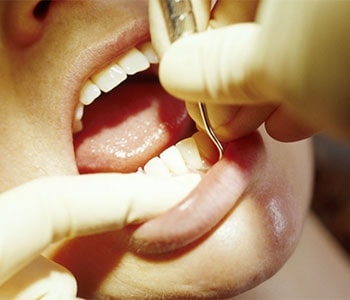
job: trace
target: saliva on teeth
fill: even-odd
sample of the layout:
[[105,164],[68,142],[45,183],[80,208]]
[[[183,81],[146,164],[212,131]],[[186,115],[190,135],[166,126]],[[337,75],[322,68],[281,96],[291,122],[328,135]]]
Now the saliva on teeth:
[[192,173],[197,173],[201,174],[206,172],[210,166],[201,156],[197,145],[193,137],[189,137],[166,149],[158,156],[151,159],[147,162],[143,168],[139,168],[138,172],[145,173],[145,174],[158,177],[182,175]]
[[81,89],[79,102],[76,109],[75,118],[73,124],[73,133],[76,133],[82,130],[83,126],[82,120],[84,107],[85,105],[89,105],[100,96],[102,92],[106,93],[112,90],[128,78],[128,76],[136,74],[149,68],[151,64],[155,64],[158,63],[157,57],[149,41],[139,46],[131,49],[117,59],[115,63],[112,64],[90,77]]

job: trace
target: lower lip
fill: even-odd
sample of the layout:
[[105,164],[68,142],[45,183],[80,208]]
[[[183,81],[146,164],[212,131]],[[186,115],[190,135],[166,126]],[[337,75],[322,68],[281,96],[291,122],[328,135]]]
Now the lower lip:
[[225,151],[223,159],[214,165],[203,178],[198,186],[182,203],[163,215],[144,224],[137,228],[133,235],[132,243],[139,252],[154,254],[165,253],[176,250],[188,245],[202,237],[209,232],[231,211],[246,189],[251,180],[262,152],[263,144],[259,134],[254,133],[249,136],[238,140],[228,145]]

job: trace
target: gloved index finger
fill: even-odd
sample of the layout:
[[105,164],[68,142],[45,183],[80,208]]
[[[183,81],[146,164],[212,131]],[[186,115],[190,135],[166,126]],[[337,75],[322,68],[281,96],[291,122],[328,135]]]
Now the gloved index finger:
[[192,7],[195,18],[196,19],[197,31],[202,31],[208,28],[209,21],[211,8],[211,2],[213,1],[207,0],[191,0]]
[[[140,222],[156,216],[167,210],[183,199],[200,181],[201,175],[193,173],[166,177],[151,176],[138,172],[137,173],[123,174],[114,173],[108,174],[93,174],[81,176],[48,177],[34,180],[0,195],[0,251],[1,255],[0,274],[0,285],[33,260],[51,243],[67,237],[73,237],[120,229],[132,223]],[[17,222],[18,218],[22,222]]]
[[236,23],[254,21],[255,19],[258,6],[261,1],[257,0],[241,1],[243,0],[218,0],[213,8],[211,13],[210,26],[212,28],[217,28],[225,26]]

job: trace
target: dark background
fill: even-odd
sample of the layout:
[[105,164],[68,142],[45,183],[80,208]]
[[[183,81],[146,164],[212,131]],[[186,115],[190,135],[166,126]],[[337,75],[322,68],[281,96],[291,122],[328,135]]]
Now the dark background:
[[312,208],[319,217],[322,222],[335,237],[347,252],[350,258],[350,144],[346,144],[338,141],[333,140],[324,135],[318,135],[313,139],[315,154],[315,180],[314,195],[312,203]]

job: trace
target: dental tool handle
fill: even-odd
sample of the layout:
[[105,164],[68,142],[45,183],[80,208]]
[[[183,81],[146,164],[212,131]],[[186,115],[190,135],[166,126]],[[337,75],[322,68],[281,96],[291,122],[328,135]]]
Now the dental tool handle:
[[[165,19],[170,40],[173,42],[178,39],[197,32],[197,27],[190,0],[160,0]],[[211,125],[210,121],[205,104],[201,102],[198,102],[198,106],[205,129],[208,135],[218,150],[219,155],[218,159],[221,160],[223,153],[223,147],[221,143],[215,134]]]
[[160,0],[163,10],[164,15],[166,20],[167,28],[170,40],[173,42],[179,38],[193,33],[197,32],[197,26],[195,20],[195,18],[193,14],[192,7],[190,0]]

